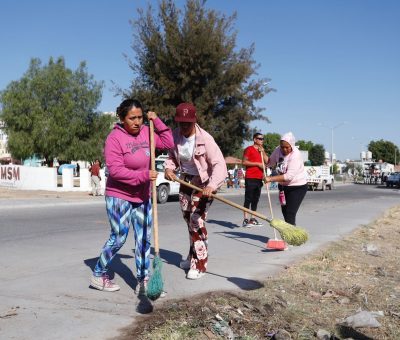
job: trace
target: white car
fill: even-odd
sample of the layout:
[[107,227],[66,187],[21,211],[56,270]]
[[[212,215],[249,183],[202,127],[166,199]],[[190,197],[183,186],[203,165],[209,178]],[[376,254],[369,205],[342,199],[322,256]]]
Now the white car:
[[160,156],[155,159],[155,163],[156,170],[160,173],[157,177],[156,183],[157,191],[157,203],[163,204],[167,202],[169,196],[178,195],[179,191],[180,183],[171,181],[165,179],[164,172],[164,163],[167,157],[163,155]]

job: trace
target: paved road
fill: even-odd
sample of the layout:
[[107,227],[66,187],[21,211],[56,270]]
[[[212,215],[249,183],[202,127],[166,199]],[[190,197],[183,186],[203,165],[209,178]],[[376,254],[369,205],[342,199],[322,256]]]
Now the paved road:
[[[61,194],[33,197],[0,196],[0,238],[2,251],[0,281],[0,338],[15,339],[78,339],[106,339],[117,335],[120,328],[129,325],[139,313],[135,310],[140,302],[132,292],[137,282],[132,274],[134,263],[132,255],[133,236],[128,237],[127,243],[113,261],[112,272],[122,289],[117,293],[106,293],[88,288],[88,279],[102,245],[108,236],[108,229],[103,198],[78,193],[74,195]],[[241,228],[242,213],[217,201],[211,207],[208,224],[210,239],[209,249],[210,253],[209,273],[199,281],[185,280],[185,274],[178,266],[188,247],[188,236],[176,202],[159,205],[161,257],[164,261],[163,275],[169,298],[185,297],[197,292],[225,289],[247,290],[259,287],[259,280],[275,274],[285,266],[349,232],[360,225],[368,223],[377,217],[386,209],[400,203],[400,190],[364,185],[343,185],[332,191],[308,193],[298,216],[298,224],[306,228],[311,236],[308,243],[300,247],[294,247],[284,252],[270,252],[265,250],[264,245],[273,232],[269,226],[247,229]],[[274,216],[281,218],[277,195],[272,193]],[[266,196],[262,195],[259,211],[268,214]],[[244,197],[230,193],[226,197],[241,204]]]

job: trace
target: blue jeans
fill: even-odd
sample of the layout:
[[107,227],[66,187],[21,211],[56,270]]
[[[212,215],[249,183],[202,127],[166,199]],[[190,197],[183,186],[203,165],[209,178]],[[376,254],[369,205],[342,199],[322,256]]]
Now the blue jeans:
[[125,242],[131,225],[133,225],[135,241],[135,259],[137,274],[137,279],[139,282],[149,275],[150,259],[149,259],[151,244],[152,220],[152,208],[151,201],[140,203],[134,203],[118,198],[106,196],[106,208],[111,228],[110,237],[103,247],[93,273],[96,276],[100,276],[106,273],[109,265],[113,258]]

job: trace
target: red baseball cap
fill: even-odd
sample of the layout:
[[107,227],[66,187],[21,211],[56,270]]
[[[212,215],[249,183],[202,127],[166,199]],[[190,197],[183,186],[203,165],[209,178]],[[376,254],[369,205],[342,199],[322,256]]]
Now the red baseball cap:
[[180,103],[176,108],[175,121],[178,122],[195,122],[197,121],[196,110],[195,106],[189,103]]

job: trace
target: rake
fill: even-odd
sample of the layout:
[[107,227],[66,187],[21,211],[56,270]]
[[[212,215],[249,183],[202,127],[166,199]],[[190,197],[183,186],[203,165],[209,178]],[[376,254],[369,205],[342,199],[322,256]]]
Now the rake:
[[[283,240],[290,245],[298,246],[304,244],[308,239],[308,234],[306,230],[300,227],[294,226],[282,220],[276,219],[270,219],[263,215],[255,211],[253,211],[222,197],[215,194],[211,194],[213,198],[238,209],[253,215],[265,221],[269,222],[270,226],[275,229],[279,232]],[[202,189],[192,184],[182,180],[178,178],[174,179],[181,184],[198,191],[203,191]]]
[[[151,276],[147,286],[146,294],[149,299],[154,300],[158,299],[161,295],[163,291],[163,282],[161,270],[162,268],[162,262],[159,253],[158,227],[157,194],[156,181],[152,181],[152,202],[153,224],[154,242],[154,246],[155,252],[153,262],[153,273]],[[150,141],[151,163],[151,170],[155,170],[155,152],[154,129],[154,124],[151,119],[149,123],[150,131]]]

